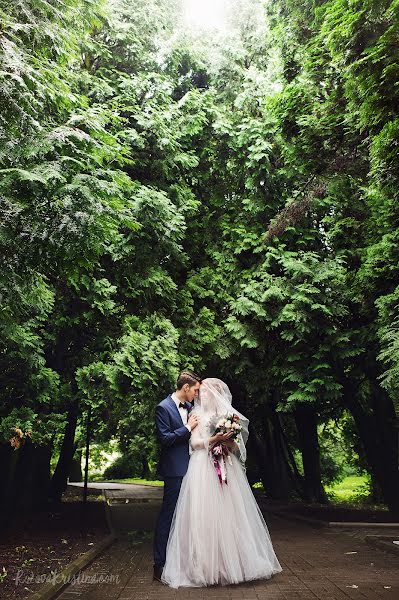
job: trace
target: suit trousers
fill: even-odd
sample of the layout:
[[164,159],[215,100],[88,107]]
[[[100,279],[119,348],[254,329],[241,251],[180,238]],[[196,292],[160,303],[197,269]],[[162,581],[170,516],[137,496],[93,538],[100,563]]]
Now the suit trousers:
[[153,548],[154,552],[154,566],[160,568],[164,566],[166,558],[166,549],[174,511],[176,506],[182,482],[183,477],[164,477],[164,490],[162,506],[156,522],[154,537],[154,544]]

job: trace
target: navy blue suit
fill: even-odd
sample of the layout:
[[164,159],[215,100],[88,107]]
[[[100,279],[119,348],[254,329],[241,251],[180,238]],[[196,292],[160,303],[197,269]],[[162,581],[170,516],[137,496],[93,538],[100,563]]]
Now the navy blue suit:
[[[189,460],[189,440],[191,433],[183,423],[179,410],[171,395],[170,395],[157,405],[155,415],[157,434],[161,449],[158,471],[164,480],[164,491],[162,507],[156,523],[154,539],[154,565],[161,568],[165,565],[167,543],[174,511],[178,498],[183,477],[187,471]],[[186,403],[187,410],[191,408],[190,403]]]

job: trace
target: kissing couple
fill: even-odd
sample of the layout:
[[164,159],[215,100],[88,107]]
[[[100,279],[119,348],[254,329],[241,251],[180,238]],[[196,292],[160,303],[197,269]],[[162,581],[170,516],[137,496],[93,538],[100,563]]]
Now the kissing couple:
[[156,429],[161,449],[159,471],[164,480],[164,492],[162,506],[156,523],[154,541],[154,579],[175,588],[233,584],[256,579],[268,579],[282,570],[273,548],[268,528],[250,487],[244,468],[246,457],[245,445],[248,438],[248,419],[233,407],[230,390],[224,382],[215,378],[200,379],[195,373],[184,371],[178,377],[175,391],[157,405],[155,412]]
[[159,471],[164,480],[163,503],[156,523],[154,539],[154,579],[175,588],[233,584],[258,579],[267,579],[282,570],[273,548],[267,525],[254,497],[243,467],[246,457],[245,445],[248,438],[248,419],[232,407],[232,397],[228,386],[218,378],[201,379],[194,373],[185,370],[179,375],[175,391],[157,405],[155,415],[157,434],[161,448]]

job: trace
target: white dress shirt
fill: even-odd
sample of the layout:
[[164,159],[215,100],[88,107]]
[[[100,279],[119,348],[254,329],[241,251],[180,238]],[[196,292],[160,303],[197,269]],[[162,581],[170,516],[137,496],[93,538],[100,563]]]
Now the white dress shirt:
[[181,416],[183,423],[191,433],[191,428],[187,421],[188,421],[188,411],[186,408],[180,407],[179,406],[180,401],[174,392],[171,396],[174,402],[175,402]]

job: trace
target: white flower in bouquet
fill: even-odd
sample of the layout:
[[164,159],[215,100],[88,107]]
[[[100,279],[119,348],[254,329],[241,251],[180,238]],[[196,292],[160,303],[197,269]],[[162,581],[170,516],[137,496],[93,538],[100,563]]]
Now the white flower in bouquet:
[[237,438],[242,429],[239,419],[238,415],[230,413],[219,419],[216,425],[215,433],[228,433],[232,432],[235,434],[230,438],[233,440]]

